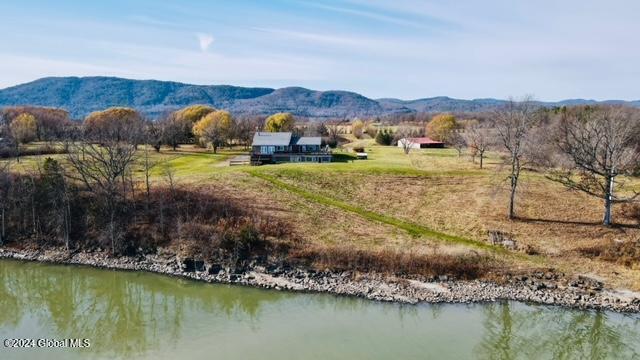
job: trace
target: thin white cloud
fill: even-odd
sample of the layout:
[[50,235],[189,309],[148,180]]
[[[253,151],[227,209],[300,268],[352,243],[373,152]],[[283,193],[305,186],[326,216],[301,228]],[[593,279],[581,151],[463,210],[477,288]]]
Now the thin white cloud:
[[347,45],[351,46],[360,44],[369,40],[367,39],[358,38],[345,35],[322,34],[302,31],[271,28],[262,28],[254,27],[253,30],[277,35],[289,38],[292,38],[321,43],[340,45]]
[[210,34],[201,33],[197,33],[196,35],[198,39],[199,45],[201,51],[206,52],[214,41],[214,37]]
[[341,7],[323,4],[315,2],[305,3],[310,6],[329,11],[352,15],[399,25],[421,28],[426,28],[425,24],[423,23],[412,21],[402,17],[398,17],[379,13],[365,10],[345,7]]

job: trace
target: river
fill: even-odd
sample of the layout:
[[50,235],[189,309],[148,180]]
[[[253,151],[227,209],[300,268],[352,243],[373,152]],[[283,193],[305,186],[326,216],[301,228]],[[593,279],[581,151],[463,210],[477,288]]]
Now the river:
[[534,306],[511,302],[464,305],[401,305],[321,294],[300,294],[227,285],[217,285],[140,272],[125,272],[82,267],[0,260],[0,338],[60,339],[71,338],[88,339],[90,346],[83,348],[7,348],[0,344],[0,359],[174,359],[378,359],[555,358],[640,358],[640,316],[603,312],[569,310],[557,307]]

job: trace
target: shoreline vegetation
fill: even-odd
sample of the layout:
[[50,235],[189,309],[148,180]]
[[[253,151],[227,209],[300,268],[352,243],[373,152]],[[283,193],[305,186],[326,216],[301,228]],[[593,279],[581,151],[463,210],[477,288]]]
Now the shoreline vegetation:
[[498,281],[450,279],[446,276],[409,278],[386,275],[373,272],[366,273],[354,271],[321,271],[284,264],[251,262],[241,269],[233,269],[220,264],[180,258],[168,251],[161,251],[157,254],[112,257],[108,252],[87,252],[83,251],[69,252],[61,248],[51,248],[44,250],[13,249],[0,247],[0,259],[7,259],[67,265],[89,266],[97,268],[130,271],[142,271],[206,282],[249,286],[282,291],[295,291],[325,293],[343,296],[353,296],[371,300],[409,304],[430,303],[472,303],[506,301],[516,301],[541,305],[557,306],[587,310],[605,310],[626,313],[640,313],[640,300],[635,293],[602,288],[603,284],[595,279],[581,276],[572,279],[551,269],[546,272],[541,271],[528,276],[506,276]]

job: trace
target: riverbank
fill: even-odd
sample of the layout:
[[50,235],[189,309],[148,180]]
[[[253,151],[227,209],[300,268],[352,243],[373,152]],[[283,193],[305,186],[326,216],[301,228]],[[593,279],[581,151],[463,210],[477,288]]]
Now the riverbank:
[[163,253],[132,257],[111,257],[105,252],[79,252],[67,253],[64,249],[25,250],[0,248],[0,258],[73,265],[86,265],[100,268],[135,271],[144,271],[208,282],[235,284],[281,290],[319,292],[361,297],[372,300],[414,304],[421,302],[436,303],[464,303],[509,300],[584,309],[609,310],[620,312],[640,313],[640,294],[622,290],[605,289],[598,280],[587,277],[567,278],[554,272],[539,272],[525,276],[507,276],[500,282],[475,280],[471,281],[452,280],[444,276],[431,279],[410,279],[374,274],[366,274],[347,271],[341,272],[319,271],[253,263],[241,270],[232,270],[217,264],[209,264],[191,259],[180,259],[170,253]]

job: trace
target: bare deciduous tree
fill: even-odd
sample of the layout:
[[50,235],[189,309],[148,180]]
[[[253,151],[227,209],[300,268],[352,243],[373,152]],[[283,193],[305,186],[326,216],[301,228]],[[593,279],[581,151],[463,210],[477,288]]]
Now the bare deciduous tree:
[[161,131],[162,141],[169,146],[175,151],[180,144],[187,143],[192,141],[193,135],[191,131],[193,124],[192,122],[179,116],[175,113],[170,113],[158,121],[158,125]]
[[479,164],[480,169],[484,168],[483,167],[483,162],[486,150],[487,151],[492,143],[493,138],[491,131],[487,125],[481,125],[477,123],[473,123],[468,127],[463,135],[471,151],[474,162],[475,160],[475,156],[479,156],[480,163]]
[[145,206],[148,215],[149,213],[149,208],[151,189],[151,184],[150,179],[151,175],[151,171],[157,164],[157,162],[150,159],[149,152],[149,145],[145,144],[144,149],[144,159],[143,166],[144,164],[145,186],[146,203]]
[[155,121],[149,121],[149,120],[145,122],[145,128],[144,135],[145,143],[152,146],[156,152],[160,152],[162,146],[163,140],[162,126],[159,122]]
[[342,124],[348,122],[348,119],[343,119],[339,120],[328,121],[323,124],[327,130],[328,134],[328,144],[332,147],[337,146],[340,140],[340,135],[342,130],[341,128]]
[[116,252],[118,239],[116,226],[118,207],[125,195],[121,185],[135,158],[135,145],[118,141],[112,141],[106,142],[101,145],[83,141],[83,142],[71,144],[72,148],[67,157],[75,172],[69,172],[70,177],[80,181],[86,186],[87,190],[99,197],[104,203],[109,225],[109,237],[112,253]]
[[399,127],[395,134],[398,144],[400,144],[405,154],[409,154],[410,150],[415,146],[414,135],[414,130],[410,127],[405,125]]
[[234,125],[233,133],[238,142],[243,145],[246,150],[251,144],[254,134],[260,127],[260,124],[264,121],[259,117],[254,117],[244,117],[239,119]]
[[510,219],[516,218],[515,209],[515,201],[517,188],[521,172],[526,162],[526,157],[530,132],[536,126],[537,120],[537,116],[536,112],[537,108],[530,98],[526,98],[521,101],[510,100],[507,105],[497,111],[495,115],[496,120],[495,125],[497,138],[503,148],[507,151],[510,168],[510,193],[508,215]]
[[[45,225],[46,230],[53,230],[54,233],[61,234],[67,251],[70,250],[71,209],[69,186],[67,183],[63,169],[59,162],[51,158],[47,158],[44,162],[40,177],[40,184],[39,189],[41,193],[39,199],[39,203],[43,203],[47,205],[47,209],[40,209],[46,213],[41,220]],[[45,231],[45,233],[50,233],[50,231]]]
[[454,148],[457,152],[459,157],[463,156],[462,155],[463,150],[468,146],[466,138],[459,130],[456,130],[449,135],[448,140],[448,144]]
[[639,156],[638,150],[639,140],[638,122],[640,118],[636,110],[620,107],[583,107],[564,111],[559,116],[556,134],[553,138],[556,146],[565,157],[561,160],[561,170],[554,170],[550,172],[549,178],[558,182],[570,189],[577,190],[605,200],[603,225],[612,225],[612,207],[614,203],[630,201],[639,195],[637,193],[630,197],[623,197],[614,193],[618,175],[624,174],[637,169]]

